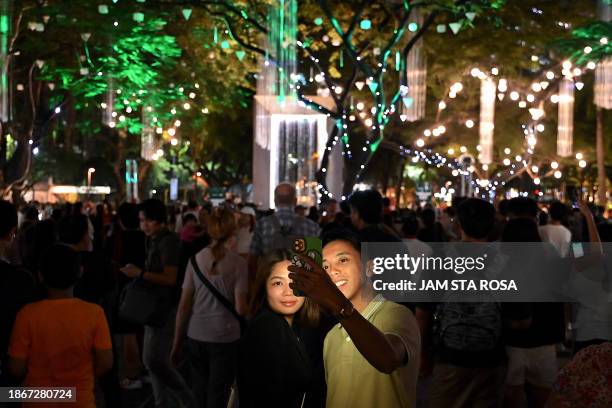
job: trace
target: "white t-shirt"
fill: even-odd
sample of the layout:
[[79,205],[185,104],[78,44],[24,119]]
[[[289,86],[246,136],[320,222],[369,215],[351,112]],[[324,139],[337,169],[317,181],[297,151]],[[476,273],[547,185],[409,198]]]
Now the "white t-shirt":
[[[196,274],[190,261],[187,267],[182,289],[194,289],[192,313],[189,320],[187,336],[197,341],[217,343],[227,343],[240,339],[240,328],[239,323],[232,313],[212,294]],[[214,276],[210,274],[213,262],[213,255],[211,249],[207,247],[196,254],[196,261],[203,274],[226,299],[233,303],[237,293],[246,295],[248,283],[248,270],[246,261],[239,254],[227,251],[222,259],[217,263]]]
[[571,244],[571,232],[565,226],[561,225],[554,225],[551,224],[539,227],[539,233],[541,238],[543,242],[548,242],[552,244],[557,250],[559,252],[560,256],[564,258],[568,256],[570,244]]

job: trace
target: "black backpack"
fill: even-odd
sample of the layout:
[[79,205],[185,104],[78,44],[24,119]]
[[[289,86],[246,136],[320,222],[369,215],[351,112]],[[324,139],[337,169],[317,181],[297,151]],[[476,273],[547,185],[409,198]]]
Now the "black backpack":
[[494,350],[499,347],[502,335],[502,317],[500,303],[492,302],[470,302],[466,303],[452,302],[447,302],[439,305],[435,313],[436,335],[437,345],[453,350],[477,352]]

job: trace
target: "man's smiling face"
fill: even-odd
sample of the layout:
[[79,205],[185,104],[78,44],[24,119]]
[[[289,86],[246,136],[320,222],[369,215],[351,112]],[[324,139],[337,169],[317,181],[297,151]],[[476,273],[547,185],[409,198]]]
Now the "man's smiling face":
[[340,240],[336,240],[327,244],[323,249],[323,267],[333,281],[344,295],[351,301],[361,294],[362,285],[361,274],[361,259],[360,252],[355,249],[348,241]]

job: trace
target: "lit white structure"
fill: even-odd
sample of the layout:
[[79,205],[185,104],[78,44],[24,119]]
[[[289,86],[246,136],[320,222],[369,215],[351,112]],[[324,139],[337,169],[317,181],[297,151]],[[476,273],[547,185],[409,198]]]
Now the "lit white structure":
[[[334,122],[328,120],[327,116],[293,103],[279,104],[276,95],[256,95],[255,135],[253,143],[253,200],[264,208],[274,208],[274,189],[280,182],[290,182],[296,185],[299,205],[315,205],[319,197],[315,176],[321,164],[331,126],[335,126]],[[340,194],[342,163],[340,142],[330,153],[330,160],[326,172],[329,191],[336,197]],[[331,102],[321,97],[311,97],[322,104]]]
[[104,99],[104,103],[102,111],[102,123],[108,127],[111,123],[114,123],[115,119],[112,115],[114,110],[115,94],[114,84],[112,79],[110,76],[107,80],[107,89],[106,94]]
[[[595,71],[594,92],[594,104],[604,109],[612,109],[612,57],[607,57],[598,63]],[[612,21],[612,3],[608,0],[599,0],[598,14],[601,21],[608,22]]]
[[567,157],[572,155],[573,147],[573,127],[574,105],[574,82],[567,77],[562,79],[559,85],[558,119],[557,155],[563,157]]
[[[289,182],[296,186],[299,204],[308,205],[315,205],[320,197],[316,175],[325,152],[329,131],[335,124],[328,120],[327,116],[307,108],[305,104],[297,102],[296,87],[301,78],[297,73],[297,0],[278,0],[273,2],[268,18],[271,28],[264,45],[271,54],[261,61],[261,71],[257,79],[257,93],[255,97],[255,112],[253,148],[253,200],[264,208],[274,208],[274,189],[280,182]],[[340,194],[341,184],[341,144],[337,143],[330,153],[331,157],[325,173],[328,190],[334,197]],[[332,111],[335,107],[331,98],[322,96],[309,96],[308,98]]]
[[155,159],[155,155],[157,150],[157,146],[158,146],[155,133],[152,122],[152,116],[150,112],[151,107],[142,107],[142,120],[141,143],[141,157],[147,161],[151,161]]
[[481,146],[480,157],[480,163],[490,165],[493,160],[493,148],[494,122],[496,91],[497,88],[495,83],[491,78],[487,77],[481,80],[480,111],[479,136],[479,145]]
[[604,109],[612,109],[612,57],[607,57],[598,63],[595,71],[594,94],[594,104]]
[[[412,122],[420,120],[425,117],[427,67],[426,56],[423,45],[423,36],[416,41],[411,49],[407,57],[406,64],[408,90],[406,94],[401,96],[403,101],[401,112],[405,116],[406,120]],[[423,16],[419,8],[413,8],[411,21],[415,21],[419,29],[423,23]],[[411,31],[408,35],[409,39],[413,37],[416,33]]]

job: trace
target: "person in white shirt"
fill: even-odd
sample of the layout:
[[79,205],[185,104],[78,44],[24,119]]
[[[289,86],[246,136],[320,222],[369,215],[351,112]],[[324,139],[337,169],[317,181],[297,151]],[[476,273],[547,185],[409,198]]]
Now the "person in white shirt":
[[565,227],[562,223],[569,213],[569,208],[560,202],[556,201],[550,205],[549,212],[550,220],[547,225],[539,227],[539,233],[543,242],[548,242],[552,244],[563,258],[568,256],[572,235],[569,229]]

